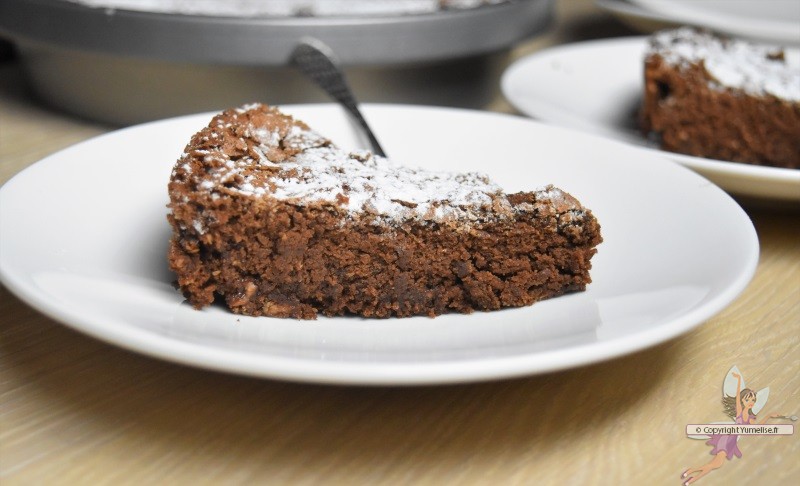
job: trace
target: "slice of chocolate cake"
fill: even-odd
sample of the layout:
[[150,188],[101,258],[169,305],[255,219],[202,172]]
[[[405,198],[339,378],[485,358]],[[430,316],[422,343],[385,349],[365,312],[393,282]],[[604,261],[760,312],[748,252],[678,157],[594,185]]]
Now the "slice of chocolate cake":
[[198,309],[220,297],[233,312],[247,315],[304,318],[350,314],[371,317],[427,315],[520,306],[568,292],[584,290],[589,281],[590,260],[601,240],[597,219],[571,196],[554,187],[507,195],[483,175],[442,173],[406,167],[366,152],[347,153],[293,118],[265,105],[255,104],[221,113],[193,137],[173,170],[169,186],[171,215],[167,216],[174,230],[168,258],[185,298]]
[[663,149],[686,154],[722,160],[789,168],[800,168],[800,68],[787,64],[784,53],[780,48],[756,45],[739,40],[725,39],[689,27],[656,33],[652,38],[645,59],[645,85],[642,115],[642,128],[645,134],[659,140]]

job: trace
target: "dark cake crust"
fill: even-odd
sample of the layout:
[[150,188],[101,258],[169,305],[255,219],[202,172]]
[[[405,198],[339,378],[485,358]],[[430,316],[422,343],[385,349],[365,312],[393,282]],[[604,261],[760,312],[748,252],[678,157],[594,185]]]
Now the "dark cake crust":
[[[800,168],[800,103],[767,94],[752,94],[736,87],[725,86],[711,75],[703,62],[674,62],[667,59],[676,44],[661,44],[654,42],[645,60],[644,71],[645,84],[641,120],[643,133],[657,139],[663,149],[684,154],[729,161],[788,168]],[[691,49],[692,38],[676,36],[674,43],[683,43],[682,49]],[[784,57],[780,50],[767,55],[766,61],[782,62]]]
[[[475,221],[410,219],[397,223],[381,223],[369,214],[353,216],[340,201],[301,202],[240,193],[223,185],[205,191],[203,184],[220,160],[206,156],[211,148],[232,157],[243,157],[258,144],[241,130],[243,118],[248,123],[282,123],[307,128],[303,124],[261,105],[242,111],[228,111],[215,118],[207,128],[195,135],[177,164],[169,186],[171,213],[168,218],[174,229],[169,251],[169,267],[177,274],[179,287],[190,303],[199,309],[220,297],[233,312],[248,315],[312,319],[320,312],[329,316],[353,314],[368,317],[429,315],[522,306],[567,292],[583,290],[590,281],[590,260],[601,240],[597,219],[571,196],[551,187],[535,192],[501,195],[504,209],[486,210]],[[285,149],[272,158],[291,157],[291,149]]]

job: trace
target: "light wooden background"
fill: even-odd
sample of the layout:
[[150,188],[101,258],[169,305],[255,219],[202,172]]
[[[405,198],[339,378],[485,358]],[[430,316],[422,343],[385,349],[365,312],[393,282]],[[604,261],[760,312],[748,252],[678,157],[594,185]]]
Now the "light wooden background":
[[[685,424],[724,420],[720,400],[722,378],[735,363],[752,386],[772,388],[767,411],[800,414],[800,209],[767,209],[746,205],[761,241],[761,260],[753,282],[731,306],[693,332],[649,350],[600,364],[548,375],[478,384],[429,387],[371,388],[308,385],[239,377],[180,366],[130,353],[80,334],[37,313],[0,286],[0,485],[76,484],[492,484],[680,484],[679,474],[688,466],[708,461],[710,447],[685,437]],[[52,111],[29,97],[16,63],[0,64],[0,183],[47,154],[110,129]],[[748,437],[741,440],[743,458],[731,461],[698,484],[800,484],[800,441],[797,435],[785,437]],[[565,41],[632,33],[587,1],[560,1],[554,30],[516,49],[515,57]],[[489,110],[512,111],[499,94]]]

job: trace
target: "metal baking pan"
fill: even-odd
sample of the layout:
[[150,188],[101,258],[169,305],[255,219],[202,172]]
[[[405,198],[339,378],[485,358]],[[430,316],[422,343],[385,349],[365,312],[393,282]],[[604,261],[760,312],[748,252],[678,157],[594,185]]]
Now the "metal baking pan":
[[552,0],[515,0],[468,9],[456,9],[427,14],[379,16],[323,17],[273,17],[247,18],[155,13],[96,8],[59,0],[0,0],[0,30],[14,39],[55,45],[76,50],[170,61],[229,64],[279,65],[284,63],[300,36],[313,36],[330,46],[344,64],[402,63],[448,59],[500,50],[542,29],[550,18]]
[[554,0],[515,0],[468,9],[458,9],[422,14],[370,16],[268,17],[247,18],[157,13],[95,8],[62,0],[0,0],[0,33],[16,45],[32,87],[47,102],[75,114],[116,124],[126,124],[179,114],[222,107],[255,99],[275,103],[315,102],[325,98],[285,65],[298,39],[313,36],[331,47],[342,64],[359,98],[365,101],[418,103],[475,107],[486,101],[485,91],[495,88],[506,53],[516,43],[544,30],[552,19]]

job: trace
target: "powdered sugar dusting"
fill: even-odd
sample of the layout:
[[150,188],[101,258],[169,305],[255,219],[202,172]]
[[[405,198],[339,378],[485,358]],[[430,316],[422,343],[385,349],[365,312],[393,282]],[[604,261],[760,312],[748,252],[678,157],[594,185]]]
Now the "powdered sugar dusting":
[[650,48],[647,55],[660,54],[668,64],[681,67],[702,63],[709,75],[714,79],[710,81],[713,87],[739,89],[751,95],[770,95],[792,102],[800,101],[800,66],[792,66],[775,56],[781,52],[780,47],[760,45],[734,39],[722,39],[713,35],[690,28],[685,27],[677,29],[659,32],[652,37]]
[[[247,114],[249,110],[259,111],[260,105],[251,105],[233,111],[240,128],[241,138],[234,140],[218,140],[206,134],[201,140],[212,142],[212,148],[189,150],[175,166],[182,167],[191,159],[201,155],[207,167],[204,174],[193,174],[197,190],[210,192],[212,199],[222,192],[231,192],[254,197],[269,197],[300,206],[323,202],[340,207],[353,217],[369,217],[377,224],[413,220],[437,222],[452,220],[481,220],[490,215],[494,218],[511,217],[515,211],[499,187],[483,174],[440,172],[406,166],[366,151],[348,152],[337,147],[320,135],[293,122],[287,126],[288,116],[280,123],[255,126]],[[537,197],[559,200],[565,196],[559,190],[549,187],[538,191]],[[231,143],[247,148],[245,156],[232,157],[225,152],[224,146]],[[276,117],[284,116],[273,112]]]
[[309,201],[335,201],[340,194],[346,198],[346,207],[350,213],[364,212],[387,219],[396,219],[415,216],[425,219],[441,219],[453,213],[469,215],[471,209],[489,209],[501,189],[484,176],[476,173],[458,174],[435,172],[403,166],[385,158],[366,153],[347,153],[335,147],[307,148],[294,158],[292,162],[282,164],[283,173],[299,172],[299,177],[274,178],[275,188],[273,197],[288,200],[299,199]]

